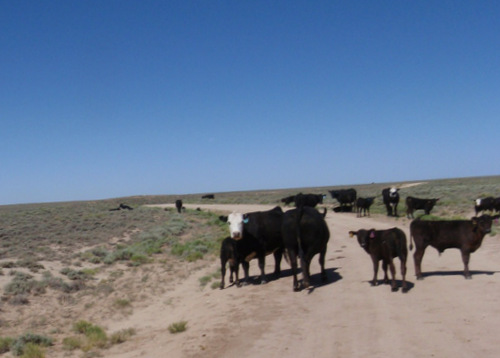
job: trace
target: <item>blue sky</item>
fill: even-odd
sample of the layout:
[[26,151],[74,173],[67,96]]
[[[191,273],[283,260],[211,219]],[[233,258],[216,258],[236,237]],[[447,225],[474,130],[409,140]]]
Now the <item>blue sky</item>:
[[490,1],[143,1],[19,1],[0,1],[0,204],[100,199],[143,194],[180,194],[335,185],[491,175],[499,175],[500,127],[500,2]]

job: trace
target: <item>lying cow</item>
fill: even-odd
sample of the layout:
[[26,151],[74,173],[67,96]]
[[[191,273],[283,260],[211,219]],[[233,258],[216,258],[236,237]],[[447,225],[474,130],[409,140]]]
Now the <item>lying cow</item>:
[[361,217],[362,212],[364,217],[365,216],[366,216],[368,211],[368,216],[370,216],[370,208],[374,201],[375,197],[370,197],[364,198],[360,197],[356,200],[357,216],[357,217]]
[[[258,263],[261,273],[261,283],[267,282],[265,272],[265,256],[272,253],[274,254],[275,262],[275,268],[274,275],[279,277],[283,248],[283,242],[281,238],[281,227],[283,215],[282,209],[278,206],[271,210],[267,211],[252,212],[247,214],[233,213],[228,216],[219,216],[220,220],[227,222],[229,225],[231,239],[235,240],[236,244],[236,264],[241,263],[244,269],[245,279],[244,283],[248,285],[249,279],[249,262],[254,258],[258,258]],[[240,282],[237,278],[236,284],[239,286]]]
[[390,267],[392,279],[391,284],[391,289],[393,292],[398,290],[395,280],[395,268],[393,258],[399,257],[401,265],[402,285],[402,292],[406,293],[408,290],[406,282],[406,277],[407,242],[405,233],[400,228],[395,228],[384,230],[377,230],[373,229],[367,230],[362,229],[357,231],[349,231],[349,237],[356,236],[359,244],[370,256],[372,260],[374,273],[373,279],[370,284],[375,287],[378,283],[377,278],[379,266],[379,261],[382,261],[382,266],[384,273],[384,283],[388,283],[387,267]]
[[475,200],[475,204],[474,208],[475,210],[476,216],[482,211],[489,211],[491,212],[495,210],[495,198],[491,197],[487,197],[482,199],[480,198]]
[[233,276],[234,275],[237,282],[239,281],[238,274],[238,261],[236,250],[236,243],[231,237],[227,237],[222,241],[221,246],[220,252],[221,272],[221,278],[220,289],[223,289],[225,285],[225,281],[226,265],[228,262],[230,270],[229,282],[234,283]]
[[[330,235],[328,227],[324,219],[326,212],[322,214],[315,209],[304,205],[303,207],[287,211],[283,216],[282,227],[282,232],[283,242],[291,265],[293,277],[293,290],[297,291],[310,286],[310,263],[315,254],[319,254],[319,261],[321,268],[321,278],[324,283],[327,279],[327,277],[324,265],[327,245]],[[301,258],[300,259],[303,277],[302,285],[299,284],[297,277],[297,257]]]
[[205,195],[204,195],[200,198],[205,199],[215,199],[215,195],[213,194],[207,194]]
[[429,215],[431,211],[439,199],[440,198],[429,199],[425,199],[417,198],[410,196],[409,195],[406,199],[407,214],[407,218],[414,218],[414,214],[413,216],[414,211],[419,210],[424,210],[426,215]]
[[387,212],[387,216],[393,216],[397,217],[398,216],[397,209],[400,197],[398,192],[400,188],[391,187],[390,188],[386,188],[382,190],[383,202],[386,207]]
[[487,233],[491,232],[492,222],[494,219],[498,219],[500,215],[495,216],[483,215],[469,220],[429,221],[417,219],[412,221],[410,225],[410,250],[412,250],[414,239],[416,249],[414,254],[415,272],[418,280],[423,279],[421,268],[421,263],[427,246],[431,246],[437,249],[440,253],[449,248],[458,248],[461,252],[462,258],[464,265],[464,275],[467,280],[471,278],[468,265],[471,253],[475,252],[481,245],[484,237]]

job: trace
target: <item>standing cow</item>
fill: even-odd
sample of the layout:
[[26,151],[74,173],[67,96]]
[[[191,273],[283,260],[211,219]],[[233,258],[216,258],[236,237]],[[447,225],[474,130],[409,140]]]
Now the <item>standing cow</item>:
[[362,212],[364,217],[365,216],[366,216],[368,211],[368,216],[370,216],[370,208],[374,201],[375,197],[370,197],[364,198],[360,197],[356,200],[357,216],[357,217],[361,217]]
[[495,210],[495,198],[491,197],[487,197],[485,198],[479,198],[475,200],[475,204],[474,208],[475,210],[476,216],[482,211],[489,211],[491,212]]
[[382,261],[382,266],[384,273],[384,283],[388,283],[387,267],[390,268],[392,278],[391,285],[392,292],[398,291],[395,280],[395,268],[393,258],[399,257],[401,265],[402,285],[402,292],[405,293],[408,291],[406,281],[407,242],[405,233],[400,228],[395,228],[384,230],[377,230],[373,229],[367,230],[363,229],[349,232],[350,237],[356,236],[359,244],[371,257],[373,265],[374,275],[370,285],[375,286],[378,284],[377,277],[379,266],[379,261]]
[[417,198],[410,196],[409,195],[406,199],[407,214],[407,218],[414,218],[414,211],[419,210],[424,210],[425,214],[429,215],[431,211],[439,199],[440,198],[429,199],[425,199]]
[[400,197],[398,192],[400,188],[391,187],[390,188],[386,188],[382,190],[383,202],[386,207],[387,212],[387,216],[393,216],[397,217],[398,216],[397,209]]
[[183,205],[183,204],[182,200],[178,199],[177,201],[176,199],[175,205],[177,209],[178,213],[182,213],[181,212]]
[[471,275],[469,271],[469,265],[470,254],[474,252],[481,246],[484,236],[491,231],[492,223],[494,219],[499,219],[499,215],[492,217],[488,215],[483,215],[479,217],[474,217],[470,220],[427,221],[418,219],[413,220],[410,225],[410,251],[413,247],[413,239],[415,243],[414,263],[416,276],[419,280],[423,279],[421,268],[421,263],[426,249],[429,245],[437,249],[440,253],[449,248],[455,248],[460,250],[464,266],[464,275],[466,279],[471,279]]
[[[245,277],[244,284],[249,283],[249,262],[254,258],[258,258],[258,263],[261,273],[261,283],[266,283],[265,266],[265,256],[269,254],[273,253],[275,260],[275,268],[274,275],[279,277],[280,271],[280,266],[283,250],[283,243],[281,235],[283,212],[281,208],[278,206],[273,209],[268,211],[258,211],[245,214],[239,213],[233,213],[228,216],[220,216],[219,219],[229,224],[230,236],[236,243],[236,252],[237,266],[240,262],[243,266]],[[239,279],[236,284],[239,286]]]
[[[297,291],[310,286],[310,263],[315,254],[319,254],[319,261],[321,268],[321,278],[324,283],[327,279],[327,277],[324,265],[327,246],[330,235],[328,227],[324,219],[324,215],[320,214],[316,209],[306,206],[287,211],[283,216],[282,231],[283,243],[289,258],[293,276],[293,290]],[[299,284],[297,277],[297,257],[299,257],[303,276],[302,285]]]
[[352,211],[352,209],[356,201],[357,195],[357,191],[353,188],[349,188],[351,189],[331,190],[329,191],[331,195],[332,199],[336,199],[340,204],[340,209],[337,211],[344,212],[348,212]]

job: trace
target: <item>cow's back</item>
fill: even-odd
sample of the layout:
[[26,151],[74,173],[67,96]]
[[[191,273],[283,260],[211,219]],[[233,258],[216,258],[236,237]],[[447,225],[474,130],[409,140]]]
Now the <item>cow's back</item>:
[[460,248],[465,239],[472,236],[473,232],[473,227],[471,221],[463,220],[441,221],[430,221],[415,219],[410,225],[410,232],[416,243],[419,239],[423,244],[433,246],[441,252],[447,248]]

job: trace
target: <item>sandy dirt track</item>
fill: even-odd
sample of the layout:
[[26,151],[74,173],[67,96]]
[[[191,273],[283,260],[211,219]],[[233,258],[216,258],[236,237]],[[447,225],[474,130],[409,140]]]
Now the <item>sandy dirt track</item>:
[[[500,247],[499,236],[487,236],[481,248],[471,256],[470,268],[474,279],[466,281],[462,273],[463,267],[459,250],[447,250],[440,257],[434,248],[427,248],[422,265],[425,278],[422,282],[415,280],[412,251],[407,262],[410,292],[391,292],[389,285],[370,286],[368,282],[372,276],[371,260],[358,244],[355,238],[349,238],[348,231],[363,228],[383,229],[398,226],[409,236],[407,220],[375,216],[371,218],[356,218],[355,214],[339,214],[329,211],[326,218],[331,234],[327,252],[326,267],[328,275],[328,284],[321,285],[317,255],[311,266],[313,288],[296,293],[292,291],[292,278],[288,263],[282,262],[282,277],[263,285],[253,284],[239,288],[231,286],[223,290],[200,287],[198,279],[204,275],[215,271],[220,265],[217,259],[210,267],[191,275],[173,290],[155,298],[148,307],[134,310],[132,315],[121,320],[109,322],[106,326],[112,331],[133,326],[138,333],[129,340],[106,351],[106,357],[259,357],[325,357],[500,357]],[[260,205],[185,205],[189,207],[216,210],[220,212],[266,210],[273,207]],[[188,321],[188,328],[184,333],[170,334],[167,328],[172,322]],[[266,258],[266,273],[272,273],[274,266],[273,256]],[[251,261],[251,275],[258,275],[257,261]],[[396,259],[398,283],[401,279],[399,263]]]

